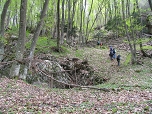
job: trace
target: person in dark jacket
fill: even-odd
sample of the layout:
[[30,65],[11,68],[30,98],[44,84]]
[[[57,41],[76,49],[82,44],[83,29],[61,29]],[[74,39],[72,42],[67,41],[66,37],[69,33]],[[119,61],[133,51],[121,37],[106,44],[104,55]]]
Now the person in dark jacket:
[[121,55],[118,55],[117,58],[118,66],[120,66]]
[[116,59],[116,51],[114,47],[113,50],[113,59]]
[[108,47],[110,48],[109,52],[110,51],[109,55],[111,60],[113,60],[113,50],[112,46]]

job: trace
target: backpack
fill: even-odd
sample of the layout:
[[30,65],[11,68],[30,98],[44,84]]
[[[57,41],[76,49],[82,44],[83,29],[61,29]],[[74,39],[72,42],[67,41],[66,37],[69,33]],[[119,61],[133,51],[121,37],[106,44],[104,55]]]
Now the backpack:
[[110,45],[110,51],[114,50],[113,49]]
[[97,41],[97,45],[100,45],[100,41]]
[[113,56],[113,49],[110,45],[110,54],[108,55]]
[[113,48],[113,54],[117,53],[116,52],[115,48],[114,50]]
[[114,52],[113,54],[113,50],[110,50],[110,54],[108,55],[113,56]]
[[120,60],[120,57],[122,56],[118,55],[117,58],[117,60]]

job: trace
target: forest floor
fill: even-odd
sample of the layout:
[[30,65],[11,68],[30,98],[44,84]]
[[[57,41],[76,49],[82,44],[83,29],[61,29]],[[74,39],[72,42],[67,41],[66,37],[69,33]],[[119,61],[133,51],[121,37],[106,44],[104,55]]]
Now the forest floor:
[[146,58],[142,58],[143,64],[141,65],[133,65],[135,66],[130,65],[126,62],[128,54],[126,51],[121,50],[117,50],[117,54],[122,54],[122,59],[121,64],[118,68],[116,60],[112,61],[110,60],[109,55],[108,48],[103,49],[99,47],[95,48],[85,48],[87,47],[79,49],[79,54],[76,49],[66,56],[75,57],[76,52],[82,58],[88,59],[89,63],[94,69],[96,73],[100,74],[100,76],[109,79],[104,83],[96,86],[102,88],[106,88],[110,90],[109,92],[105,92],[100,90],[84,89],[75,88],[69,89],[54,89],[46,88],[39,86],[30,85],[23,81],[19,80],[5,78],[1,78],[0,85],[0,114],[60,114],[118,114],[135,114],[133,113],[142,114],[152,114],[152,59]]

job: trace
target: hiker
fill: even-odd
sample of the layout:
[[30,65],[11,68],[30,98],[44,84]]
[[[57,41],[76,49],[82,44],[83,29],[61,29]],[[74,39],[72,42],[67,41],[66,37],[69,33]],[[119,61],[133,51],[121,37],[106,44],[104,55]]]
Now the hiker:
[[116,59],[116,51],[114,47],[113,50],[113,59]]
[[97,40],[97,45],[101,46],[100,47],[101,49],[102,43],[103,42],[98,41]]
[[118,55],[117,58],[118,66],[120,66],[120,63],[121,55]]
[[100,43],[100,47],[103,45],[101,41]]
[[113,49],[111,45],[110,47],[110,51],[109,55],[111,60],[113,60]]
[[97,41],[97,45],[100,45],[100,41]]

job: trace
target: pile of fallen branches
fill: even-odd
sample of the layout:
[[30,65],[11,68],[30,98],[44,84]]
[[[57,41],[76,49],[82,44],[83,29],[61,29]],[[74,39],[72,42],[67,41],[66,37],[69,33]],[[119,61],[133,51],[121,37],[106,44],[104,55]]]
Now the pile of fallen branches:
[[[81,60],[77,58],[65,58],[57,59],[53,56],[50,54],[40,54],[37,56],[35,56],[31,62],[31,66],[27,75],[26,80],[30,83],[36,82],[38,81],[43,83],[43,82],[47,83],[50,87],[62,88],[66,88],[73,87],[73,85],[82,86],[88,86],[98,84],[103,82],[103,80],[99,77],[96,75],[94,75],[94,68],[90,66],[87,60]],[[22,71],[24,70],[24,66],[29,62],[29,59],[27,58],[22,59],[24,60],[15,60],[8,62],[1,62],[0,67],[1,71],[3,72],[2,74],[6,76],[8,75],[9,76],[8,72],[6,73],[4,72],[9,70],[7,69],[10,69],[11,65],[13,62],[13,61],[17,61],[22,67],[20,68],[23,68]]]
[[77,58],[65,58],[61,60],[60,61],[59,63],[66,72],[67,70],[67,73],[69,76],[71,80],[71,83],[82,85],[92,85],[94,84],[93,80],[94,82],[94,69],[90,66],[89,65],[88,61],[86,60],[81,60]]
[[79,85],[83,86],[94,85],[98,83],[103,83],[100,81],[103,81],[102,79],[100,80],[99,77],[94,75],[94,70],[89,64],[87,60],[81,60],[77,58],[64,58],[56,60],[53,56],[46,54],[48,55],[43,55],[43,57],[37,57],[37,59],[35,57],[35,60],[38,60],[41,59],[41,61],[33,62],[36,64],[33,64],[35,70],[37,75],[39,75],[39,79],[49,83],[49,86],[54,87],[65,88],[70,87],[72,87],[68,85]]

